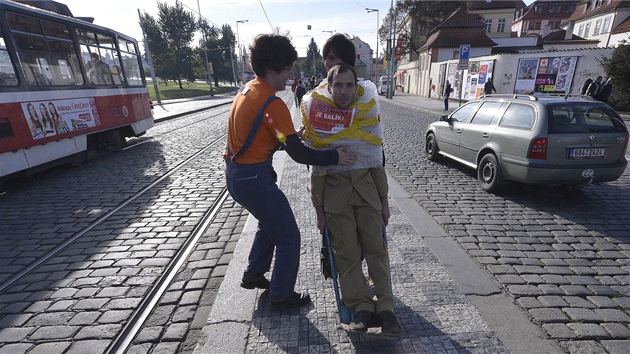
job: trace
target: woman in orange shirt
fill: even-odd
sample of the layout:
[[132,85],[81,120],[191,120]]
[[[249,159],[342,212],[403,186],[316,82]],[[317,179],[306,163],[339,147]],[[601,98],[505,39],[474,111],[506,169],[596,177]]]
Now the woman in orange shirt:
[[[333,164],[352,165],[357,155],[346,151],[347,147],[341,147],[332,150],[318,151],[304,145],[294,128],[289,110],[284,102],[276,97],[275,92],[286,90],[286,82],[292,74],[293,66],[297,59],[297,52],[287,37],[276,35],[258,35],[250,47],[252,67],[257,77],[241,88],[234,99],[228,122],[228,148],[226,154],[226,176],[228,189],[232,197],[258,219],[258,227],[248,259],[248,266],[243,276],[241,286],[248,289],[261,288],[270,290],[271,308],[276,310],[303,306],[310,303],[310,296],[306,293],[299,293],[294,291],[298,271],[301,239],[299,230],[287,198],[276,184],[276,174],[272,165],[272,155],[281,145],[296,162],[313,165],[325,166]],[[274,250],[277,254],[270,282],[263,276],[271,267]]]

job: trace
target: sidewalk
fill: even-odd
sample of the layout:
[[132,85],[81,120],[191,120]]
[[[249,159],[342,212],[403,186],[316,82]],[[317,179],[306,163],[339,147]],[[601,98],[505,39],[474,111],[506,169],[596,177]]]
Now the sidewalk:
[[[532,324],[480,267],[407,193],[395,180],[389,178],[391,218],[387,228],[395,310],[404,331],[398,340],[384,337],[378,328],[370,329],[366,335],[350,336],[341,328],[337,311],[332,281],[322,279],[319,260],[321,237],[316,229],[314,216],[307,190],[309,174],[305,167],[294,162],[283,151],[275,155],[274,162],[279,184],[291,203],[302,234],[302,255],[296,290],[309,292],[313,301],[312,305],[299,309],[271,312],[267,293],[259,290],[247,290],[240,288],[240,282],[256,228],[256,220],[250,216],[244,229],[194,353],[247,353],[394,352],[398,353],[437,352],[469,352],[516,353],[531,352],[562,353],[561,349],[536,326]],[[444,112],[442,101],[397,93],[391,102],[440,114]],[[450,102],[453,109],[459,106],[454,102]],[[298,113],[296,108],[291,108],[294,115]]]

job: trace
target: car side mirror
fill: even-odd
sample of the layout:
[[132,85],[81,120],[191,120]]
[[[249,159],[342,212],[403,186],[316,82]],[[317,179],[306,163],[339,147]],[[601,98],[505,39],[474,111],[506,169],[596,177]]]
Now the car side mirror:
[[440,116],[440,121],[449,121],[449,116],[447,115],[444,115]]

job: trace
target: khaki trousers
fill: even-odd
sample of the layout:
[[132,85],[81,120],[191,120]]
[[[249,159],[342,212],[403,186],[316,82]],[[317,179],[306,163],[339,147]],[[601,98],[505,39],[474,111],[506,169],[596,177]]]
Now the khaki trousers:
[[[343,210],[339,213],[326,213],[326,220],[330,235],[339,277],[342,299],[343,303],[356,312],[364,310],[376,313],[386,310],[393,311],[393,303],[387,247],[382,234],[382,212],[373,208],[354,190],[349,201]],[[373,289],[376,301],[372,299],[365,276],[362,269],[361,254],[364,256],[367,264],[369,277],[373,283]]]

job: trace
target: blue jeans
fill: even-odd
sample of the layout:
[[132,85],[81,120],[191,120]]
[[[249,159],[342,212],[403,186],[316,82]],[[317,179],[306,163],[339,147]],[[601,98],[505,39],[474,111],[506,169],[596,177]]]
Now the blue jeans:
[[250,212],[258,221],[258,226],[249,256],[247,271],[264,273],[270,270],[274,249],[276,253],[274,266],[270,284],[270,295],[275,298],[284,298],[290,296],[293,292],[296,281],[299,264],[301,237],[293,212],[285,195],[276,184],[277,176],[272,166],[271,159],[262,163],[250,165],[238,164],[233,162],[228,158],[226,171],[227,187],[232,198]]

